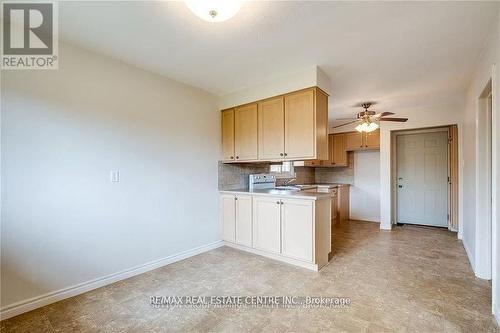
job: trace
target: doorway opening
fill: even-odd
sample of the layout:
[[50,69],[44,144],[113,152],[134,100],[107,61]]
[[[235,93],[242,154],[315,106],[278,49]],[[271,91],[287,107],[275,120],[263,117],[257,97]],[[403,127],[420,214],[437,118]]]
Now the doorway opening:
[[476,135],[476,218],[476,253],[475,272],[478,277],[485,279],[491,279],[492,275],[492,245],[493,225],[492,221],[493,215],[492,186],[493,180],[492,169],[492,112],[493,108],[492,99],[492,85],[490,80],[486,85],[478,99],[478,109]]
[[397,131],[392,133],[392,143],[393,205],[393,215],[397,224],[410,224],[446,228],[454,232],[458,232],[458,131],[456,125],[440,127]]

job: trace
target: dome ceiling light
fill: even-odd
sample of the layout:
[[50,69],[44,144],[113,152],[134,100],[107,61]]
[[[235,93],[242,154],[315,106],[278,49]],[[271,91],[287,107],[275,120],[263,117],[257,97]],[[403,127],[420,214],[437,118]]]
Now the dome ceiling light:
[[211,22],[220,22],[225,21],[229,19],[235,15],[239,10],[243,1],[233,0],[185,0],[187,7],[197,16],[206,21]]

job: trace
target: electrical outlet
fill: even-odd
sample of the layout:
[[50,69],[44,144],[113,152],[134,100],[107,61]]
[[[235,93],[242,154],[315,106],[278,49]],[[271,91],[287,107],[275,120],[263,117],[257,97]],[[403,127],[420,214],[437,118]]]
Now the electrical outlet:
[[110,181],[113,182],[119,182],[120,180],[120,175],[118,170],[112,170],[110,173]]

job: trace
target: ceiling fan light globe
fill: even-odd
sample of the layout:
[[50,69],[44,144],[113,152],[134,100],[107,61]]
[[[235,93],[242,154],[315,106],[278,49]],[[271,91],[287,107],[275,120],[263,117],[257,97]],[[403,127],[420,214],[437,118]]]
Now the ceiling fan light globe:
[[197,16],[206,21],[211,22],[220,22],[225,21],[229,19],[235,15],[239,10],[242,4],[242,1],[236,0],[185,0],[185,3],[190,10]]
[[379,127],[380,126],[376,123],[373,122],[369,124],[366,129],[366,132],[371,132],[377,130]]

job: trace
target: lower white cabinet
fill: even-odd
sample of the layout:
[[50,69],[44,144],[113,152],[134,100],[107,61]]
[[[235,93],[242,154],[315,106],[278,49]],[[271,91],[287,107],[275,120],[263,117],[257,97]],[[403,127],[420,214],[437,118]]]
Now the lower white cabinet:
[[222,194],[220,197],[221,236],[223,240],[251,247],[252,245],[252,197],[249,195],[244,195]]
[[312,199],[277,197],[265,195],[240,194],[236,191],[232,193],[222,192],[220,197],[221,213],[221,229],[222,239],[230,246],[276,259],[310,269],[317,270],[328,263],[328,255],[331,250],[331,244],[330,195]]
[[274,253],[280,253],[280,242],[281,204],[280,198],[266,197],[255,197],[253,207],[253,244],[254,248]]
[[281,199],[281,251],[282,255],[293,258],[308,261],[313,261],[313,244],[314,210],[313,201],[307,200],[291,200]]
[[234,242],[235,240],[235,222],[236,218],[235,201],[236,196],[228,194],[222,194],[220,197],[220,203],[221,237],[222,239],[227,241]]
[[250,196],[236,195],[236,203],[235,238],[235,243],[251,247],[252,245],[252,197]]

